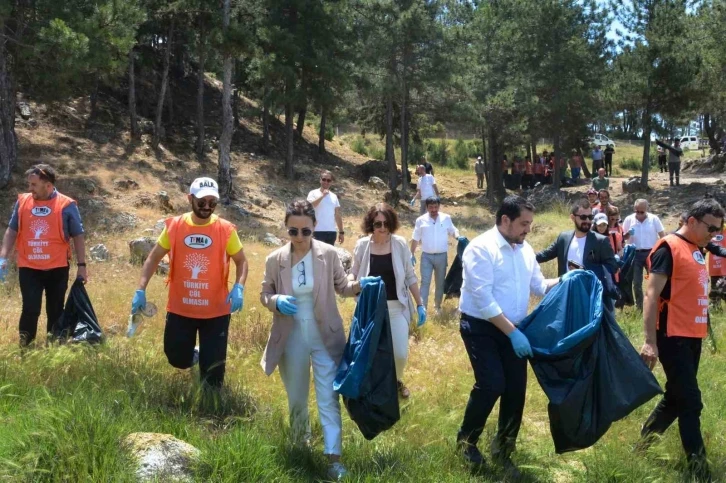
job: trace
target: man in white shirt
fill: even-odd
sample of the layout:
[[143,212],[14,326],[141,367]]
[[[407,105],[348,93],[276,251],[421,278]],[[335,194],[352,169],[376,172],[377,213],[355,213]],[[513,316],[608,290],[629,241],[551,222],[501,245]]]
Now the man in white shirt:
[[330,171],[324,170],[320,176],[320,188],[310,191],[307,197],[307,201],[311,203],[315,209],[316,223],[314,234],[314,238],[334,246],[337,237],[339,243],[344,243],[344,233],[339,201],[336,195],[329,190],[335,178]]
[[417,186],[417,193],[411,201],[409,205],[414,206],[416,199],[420,199],[420,214],[424,215],[427,210],[425,202],[428,198],[435,197],[439,198],[439,191],[434,177],[430,174],[426,174],[425,168],[423,165],[419,165],[416,170],[417,175],[420,177]]
[[496,226],[471,241],[463,253],[463,282],[459,307],[461,312],[460,331],[474,371],[475,380],[457,438],[458,447],[466,460],[477,465],[483,464],[483,457],[476,445],[496,401],[501,398],[497,433],[491,445],[493,459],[506,469],[508,479],[516,480],[521,476],[509,457],[514,450],[522,418],[526,394],[527,366],[526,356],[532,356],[531,347],[525,335],[517,329],[517,324],[526,317],[531,293],[541,297],[560,279],[545,279],[535,258],[535,253],[525,239],[532,226],[534,206],[520,196],[508,196],[496,213]]
[[454,226],[450,216],[439,211],[440,203],[437,197],[433,196],[425,199],[427,213],[419,217],[416,221],[411,243],[412,262],[415,266],[415,252],[420,243],[422,248],[421,265],[421,284],[420,289],[424,307],[427,305],[432,275],[435,276],[435,308],[437,315],[440,311],[448,262],[448,237],[450,236],[458,240],[460,238],[458,229]]
[[643,303],[643,291],[642,287],[643,277],[643,270],[647,269],[646,264],[646,260],[651,250],[658,240],[665,235],[664,228],[661,222],[657,216],[648,212],[649,205],[647,200],[643,199],[637,199],[634,204],[634,213],[626,217],[623,223],[623,230],[629,244],[635,245],[636,251],[635,257],[633,263],[633,287],[636,305],[637,309],[642,311]]

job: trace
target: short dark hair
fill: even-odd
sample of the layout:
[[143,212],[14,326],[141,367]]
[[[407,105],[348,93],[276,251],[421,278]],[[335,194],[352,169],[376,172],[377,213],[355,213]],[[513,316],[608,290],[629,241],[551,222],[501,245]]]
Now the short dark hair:
[[694,203],[688,211],[686,220],[692,217],[699,221],[703,219],[707,214],[723,220],[725,213],[721,205],[713,198],[709,198],[700,200]]
[[440,198],[436,196],[430,196],[425,199],[425,206],[427,207],[432,204],[440,204]]
[[591,209],[591,206],[589,200],[585,198],[583,198],[578,200],[571,205],[571,214],[574,215],[581,209]]
[[25,172],[25,176],[36,175],[43,181],[49,182],[54,185],[56,181],[56,172],[54,168],[47,164],[36,164],[30,168]]
[[288,220],[291,216],[306,216],[310,218],[315,225],[316,221],[315,210],[312,204],[306,200],[299,199],[293,201],[287,205],[285,214],[284,223],[286,224]]
[[364,217],[361,227],[362,231],[366,234],[372,234],[374,230],[373,224],[376,217],[379,213],[385,217],[390,233],[395,233],[400,226],[400,223],[396,212],[389,204],[382,202],[376,204],[369,209]]
[[320,174],[320,178],[322,179],[323,177],[327,175],[328,176],[334,181],[335,181],[335,178],[333,174],[328,170],[323,170]]
[[535,208],[533,204],[529,202],[523,197],[516,195],[510,195],[505,198],[496,213],[496,224],[497,226],[501,225],[502,217],[505,215],[512,221],[518,218],[523,210],[534,212]]
[[[607,197],[610,198],[610,194],[608,190],[606,189],[602,189],[598,191],[598,198],[600,194],[605,193],[609,196]],[[602,169],[601,167],[600,169]]]

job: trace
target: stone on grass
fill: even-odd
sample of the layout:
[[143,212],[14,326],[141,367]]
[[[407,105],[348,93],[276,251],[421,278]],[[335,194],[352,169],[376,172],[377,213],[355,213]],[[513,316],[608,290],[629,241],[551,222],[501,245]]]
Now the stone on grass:
[[349,274],[352,267],[353,255],[347,250],[341,247],[335,247],[344,269]]
[[273,246],[282,246],[284,243],[281,239],[270,233],[266,233],[263,239],[263,243]]
[[146,259],[156,244],[156,240],[151,237],[142,237],[129,241],[128,246],[129,246],[130,258],[131,263],[138,264],[143,264]]
[[192,469],[198,460],[201,452],[193,446],[168,434],[139,432],[130,434],[125,437],[122,444],[136,462],[135,474],[138,481],[143,482],[159,481],[170,482],[191,482],[194,478]]
[[95,261],[106,261],[110,259],[110,254],[107,248],[104,244],[97,244],[99,245],[92,246],[89,251],[91,256],[91,259]]

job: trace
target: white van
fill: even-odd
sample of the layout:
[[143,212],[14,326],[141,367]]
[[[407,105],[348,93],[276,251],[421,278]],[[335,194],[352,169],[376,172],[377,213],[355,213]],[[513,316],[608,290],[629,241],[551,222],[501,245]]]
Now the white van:
[[596,134],[588,139],[589,144],[593,145],[597,145],[601,147],[606,147],[607,145],[611,145],[615,148],[615,143],[606,136],[597,132]]
[[680,138],[680,145],[681,149],[695,150],[699,149],[699,138],[696,136],[684,136]]

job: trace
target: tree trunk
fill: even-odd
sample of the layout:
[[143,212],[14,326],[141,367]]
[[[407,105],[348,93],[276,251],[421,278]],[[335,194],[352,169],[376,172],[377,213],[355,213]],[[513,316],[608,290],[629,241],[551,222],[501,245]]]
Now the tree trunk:
[[721,147],[716,138],[716,124],[710,114],[711,113],[705,113],[703,116],[703,122],[704,130],[707,135],[711,149],[713,149],[715,154],[719,154],[721,151]]
[[204,95],[205,85],[204,78],[206,55],[206,32],[204,23],[202,22],[199,33],[198,58],[197,87],[196,117],[197,137],[195,149],[197,156],[200,160],[204,158],[205,142],[204,107]]
[[167,118],[167,124],[166,122],[167,127],[166,134],[169,134],[172,130],[174,119],[173,99],[171,91],[172,87],[171,85],[171,81],[168,81],[167,84],[166,96]]
[[140,135],[137,116],[136,107],[135,76],[135,53],[132,49],[129,55],[129,83],[128,104],[130,121],[131,139],[139,139]]
[[389,170],[389,187],[392,193],[396,192],[397,184],[397,169],[393,141],[393,135],[394,131],[393,126],[393,101],[391,95],[389,94],[386,99],[386,139],[385,154],[386,160]]
[[[532,136],[531,139],[531,146],[532,154],[534,157],[537,153],[537,145],[536,140],[534,136]],[[534,163],[534,158],[533,161]]]
[[92,125],[95,120],[97,116],[99,88],[100,82],[100,76],[97,72],[94,81],[94,85],[90,97],[90,109],[89,116],[86,122],[86,127],[87,129]]
[[297,135],[302,139],[304,129],[304,125],[307,112],[307,102],[305,102],[304,106],[298,110],[298,118],[296,128]]
[[325,145],[326,137],[325,139],[326,127],[326,115],[327,115],[325,106],[321,110],[318,147],[318,155],[324,155],[326,151],[325,150]]
[[[231,102],[233,58],[231,52],[225,51],[223,59],[223,82],[222,105],[222,130],[219,141],[218,176],[218,183],[220,190],[220,199],[224,202],[229,202],[232,192],[232,184],[230,168],[230,150],[234,127]],[[226,36],[229,27],[230,17],[230,6],[231,0],[224,0],[223,5],[223,36]]]
[[408,93],[405,78],[403,81],[403,93],[400,111],[401,125],[401,163],[402,185],[402,191],[404,194],[408,192],[408,151],[409,131],[408,127],[409,123],[407,113],[408,101]]
[[[240,89],[236,87],[233,92],[232,99],[232,103],[233,121],[235,128],[239,125],[239,111]],[[236,61],[235,64],[236,66]]]
[[[9,183],[12,169],[15,167],[17,159],[17,138],[15,132],[15,118],[16,98],[15,85],[11,68],[12,62],[8,58],[9,54],[7,48],[8,37],[3,34],[0,38],[0,187],[5,187]],[[5,24],[0,18],[0,33],[5,33]]]
[[490,153],[489,160],[489,180],[491,180],[491,185],[487,185],[487,196],[490,202],[502,202],[506,195],[506,191],[503,182],[503,176],[499,151],[495,131],[490,125],[487,129]]
[[267,99],[267,94],[266,89],[263,96],[262,129],[263,127],[262,146],[262,150],[264,154],[268,153],[269,149],[270,134],[269,125],[269,103]]
[[154,134],[152,140],[152,148],[157,150],[162,136],[162,117],[168,82],[170,55],[172,46],[174,27],[174,22],[172,21],[169,28],[166,40],[166,46],[163,63],[162,79],[157,103],[154,128]]
[[482,150],[481,154],[484,165],[484,172],[487,188],[485,189],[489,190],[490,183],[489,182],[490,177],[489,164],[489,157],[487,151],[487,131],[484,125],[481,129]]
[[293,119],[294,115],[294,109],[291,101],[288,101],[285,105],[285,122],[286,144],[285,171],[285,175],[288,179],[292,179],[294,175],[293,154],[294,156],[294,123]]
[[559,190],[561,187],[561,180],[563,176],[563,172],[560,161],[561,153],[561,138],[559,133],[555,133],[554,138],[553,136],[555,157],[554,162],[554,172],[553,187]]
[[644,189],[648,189],[648,181],[650,158],[650,140],[652,128],[652,120],[650,111],[650,107],[648,107],[643,114],[643,132],[644,144],[642,160],[642,166],[641,185]]

